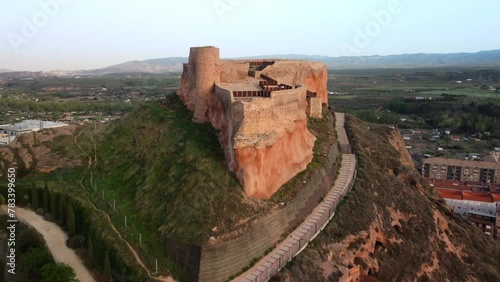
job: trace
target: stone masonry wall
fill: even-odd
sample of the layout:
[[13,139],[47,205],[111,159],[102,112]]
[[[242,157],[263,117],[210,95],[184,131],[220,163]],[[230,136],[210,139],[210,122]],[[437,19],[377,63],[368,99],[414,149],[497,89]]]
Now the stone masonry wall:
[[322,103],[321,98],[315,97],[310,97],[312,98],[307,98],[307,109],[306,111],[308,116],[312,117],[313,118],[322,118]]
[[284,61],[278,60],[276,63],[265,68],[262,72],[262,74],[275,79],[279,78],[279,82],[289,85],[304,85],[309,91],[316,92],[323,104],[328,104],[328,94],[327,89],[328,73],[326,65],[320,62],[300,61]]
[[187,106],[193,113],[193,120],[196,122],[209,122],[208,113],[209,105],[213,103],[211,100],[216,98],[213,94],[215,90],[214,87],[216,83],[220,83],[219,50],[218,48],[210,47],[199,47],[195,48],[191,48],[190,51],[189,61],[185,68],[187,72],[183,72],[179,89],[178,94]]
[[220,61],[220,83],[232,83],[244,80],[248,77],[249,67],[249,62],[241,62],[237,63],[228,61]]
[[235,103],[240,103],[243,107],[243,114],[244,118],[240,126],[236,130],[234,135],[235,143],[235,148],[240,148],[248,146],[253,146],[260,148],[267,146],[271,146],[287,132],[292,132],[295,127],[295,122],[306,120],[305,109],[306,105],[302,102],[305,95],[305,88],[287,90],[272,92],[271,99],[254,99],[250,101],[239,100]]

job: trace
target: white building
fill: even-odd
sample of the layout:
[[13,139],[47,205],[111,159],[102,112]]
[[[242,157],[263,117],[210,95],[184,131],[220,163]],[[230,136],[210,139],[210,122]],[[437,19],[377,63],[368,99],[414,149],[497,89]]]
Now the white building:
[[9,143],[13,141],[17,135],[26,133],[35,132],[47,128],[55,128],[67,126],[68,124],[57,122],[48,121],[32,120],[25,120],[21,122],[14,124],[10,124],[0,125],[0,135],[4,138],[1,138],[0,142],[4,143]]

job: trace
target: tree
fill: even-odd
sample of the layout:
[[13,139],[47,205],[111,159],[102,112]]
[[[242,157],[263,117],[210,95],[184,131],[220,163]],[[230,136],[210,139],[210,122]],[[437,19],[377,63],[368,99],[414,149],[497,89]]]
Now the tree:
[[56,220],[58,219],[58,210],[56,198],[56,193],[51,193],[50,196],[50,210],[53,218]]
[[76,233],[75,216],[72,204],[71,203],[68,203],[67,212],[67,225],[68,233],[71,237],[71,235],[75,235]]
[[76,275],[73,269],[68,265],[64,263],[50,263],[42,267],[41,275],[42,277],[42,282],[77,282]]
[[107,251],[105,255],[104,270],[105,280],[106,282],[110,282],[112,281],[112,277],[110,263],[108,252]]
[[30,247],[32,248],[29,248],[28,252],[24,253],[21,254],[21,259],[23,263],[23,265],[33,273],[38,273],[40,272],[40,268],[47,264],[54,262],[50,254],[44,249],[40,247],[34,247],[36,248]]
[[92,242],[91,238],[89,235],[88,242],[88,254],[89,264],[92,268],[94,261],[93,245]]
[[66,224],[66,214],[65,207],[66,197],[62,194],[60,194],[59,199],[58,211],[60,226],[64,225],[65,222]]
[[32,182],[32,186],[31,190],[32,194],[32,205],[34,210],[36,211],[38,208],[38,193],[37,188],[35,182]]
[[48,188],[48,187],[46,182],[43,191],[43,202],[44,212],[47,213],[51,212],[50,209],[50,192]]

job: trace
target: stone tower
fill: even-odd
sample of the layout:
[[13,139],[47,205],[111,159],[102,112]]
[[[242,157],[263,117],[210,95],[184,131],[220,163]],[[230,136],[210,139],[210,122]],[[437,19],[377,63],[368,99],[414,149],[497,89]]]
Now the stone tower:
[[194,122],[209,122],[207,112],[211,97],[214,93],[215,84],[220,82],[220,70],[219,66],[220,54],[219,49],[215,47],[190,47],[189,66],[193,71],[191,73],[193,76],[189,78],[195,81],[189,85],[196,86],[190,94],[195,95],[194,100]]

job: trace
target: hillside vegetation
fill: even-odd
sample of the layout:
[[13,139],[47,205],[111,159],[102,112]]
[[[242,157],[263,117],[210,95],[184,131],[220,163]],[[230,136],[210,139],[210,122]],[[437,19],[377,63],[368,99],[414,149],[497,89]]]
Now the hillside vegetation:
[[167,97],[163,104],[151,103],[143,106],[107,129],[102,135],[97,137],[97,165],[94,172],[94,184],[105,189],[105,193],[111,198],[117,201],[115,205],[121,209],[138,212],[137,220],[147,223],[149,227],[158,228],[163,238],[169,238],[181,242],[193,244],[200,244],[208,238],[214,226],[220,231],[237,226],[238,222],[256,212],[251,204],[244,200],[243,189],[234,176],[227,168],[222,150],[219,144],[215,130],[209,124],[196,124],[191,121],[191,114],[175,94]]
[[397,130],[388,126],[369,124],[350,117],[346,125],[359,159],[359,168],[355,186],[340,206],[332,221],[309,247],[297,257],[281,272],[272,279],[276,281],[343,281],[359,274],[367,281],[500,281],[500,244],[485,235],[478,229],[451,212],[445,207],[444,200],[425,184],[414,168]]

